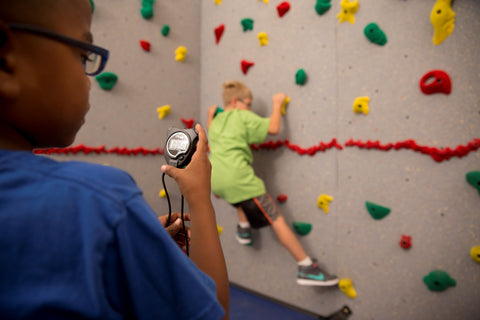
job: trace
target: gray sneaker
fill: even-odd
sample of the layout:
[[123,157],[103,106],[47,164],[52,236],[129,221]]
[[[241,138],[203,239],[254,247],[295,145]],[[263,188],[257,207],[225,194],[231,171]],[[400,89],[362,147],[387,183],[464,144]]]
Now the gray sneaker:
[[297,280],[297,284],[301,285],[312,286],[332,286],[338,284],[339,280],[336,276],[330,275],[324,271],[319,268],[318,264],[316,259],[312,259],[312,265],[308,266],[298,266]]
[[237,229],[236,238],[237,240],[240,244],[249,246],[253,245],[253,242],[251,229],[250,227],[244,228],[240,227],[240,225],[237,225]]

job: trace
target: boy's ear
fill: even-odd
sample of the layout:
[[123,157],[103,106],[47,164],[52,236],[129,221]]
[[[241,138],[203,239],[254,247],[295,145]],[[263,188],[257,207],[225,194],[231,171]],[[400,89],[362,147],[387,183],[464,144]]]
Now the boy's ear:
[[12,34],[9,28],[0,20],[0,97],[13,97],[18,91],[18,84],[15,77],[14,72],[15,61],[12,43]]

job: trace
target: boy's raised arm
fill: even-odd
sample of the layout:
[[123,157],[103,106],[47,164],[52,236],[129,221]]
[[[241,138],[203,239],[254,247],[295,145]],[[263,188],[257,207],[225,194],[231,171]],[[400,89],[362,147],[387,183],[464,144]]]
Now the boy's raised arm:
[[208,130],[217,110],[218,105],[213,105],[208,108],[207,128],[207,130]]
[[276,93],[272,98],[273,104],[272,109],[272,113],[270,117],[270,123],[268,131],[268,133],[274,135],[278,134],[280,130],[281,120],[282,115],[281,112],[281,107],[283,103],[286,98],[286,94],[284,93]]

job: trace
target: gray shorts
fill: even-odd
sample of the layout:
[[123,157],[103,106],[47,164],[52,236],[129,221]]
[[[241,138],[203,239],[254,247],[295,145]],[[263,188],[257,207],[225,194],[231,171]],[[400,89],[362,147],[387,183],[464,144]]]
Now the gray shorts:
[[237,203],[232,205],[236,207],[241,207],[245,214],[252,228],[256,228],[255,229],[270,225],[281,215],[276,205],[271,197],[267,194],[263,194],[263,195],[250,199]]

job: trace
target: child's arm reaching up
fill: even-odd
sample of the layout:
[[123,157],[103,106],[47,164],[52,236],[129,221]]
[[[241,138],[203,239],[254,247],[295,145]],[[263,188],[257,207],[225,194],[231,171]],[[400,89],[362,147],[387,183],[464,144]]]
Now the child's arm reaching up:
[[207,130],[208,130],[217,110],[217,105],[213,105],[208,108],[208,113],[207,126]]
[[286,98],[286,94],[284,93],[276,93],[272,98],[273,104],[272,109],[272,113],[270,119],[270,123],[268,131],[269,134],[276,135],[278,134],[280,130],[281,118],[282,116],[281,111],[281,107]]
[[187,202],[189,207],[191,219],[191,238],[192,246],[190,254],[191,259],[200,269],[211,277],[215,281],[217,288],[217,297],[226,312],[225,319],[229,318],[229,286],[226,266],[218,234],[214,208],[211,202],[211,165],[207,153],[208,142],[205,131],[198,123],[196,129],[199,134],[199,139],[196,150],[189,165],[185,168],[181,169],[166,165],[162,166],[162,171],[176,180],[180,190]]

